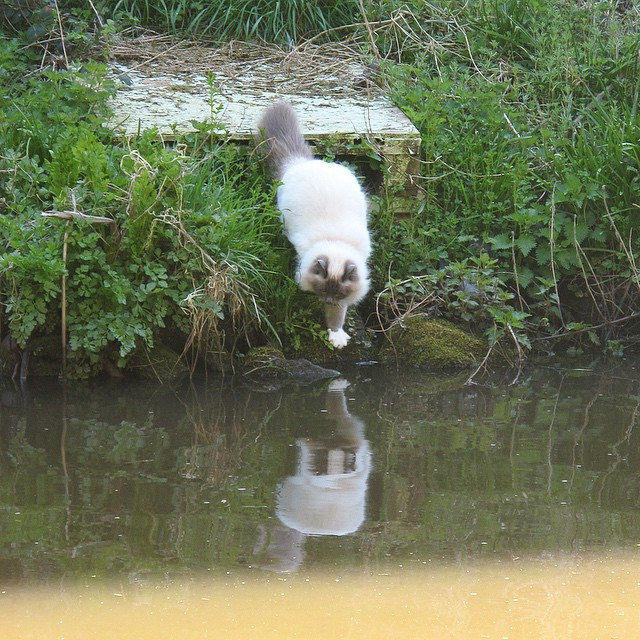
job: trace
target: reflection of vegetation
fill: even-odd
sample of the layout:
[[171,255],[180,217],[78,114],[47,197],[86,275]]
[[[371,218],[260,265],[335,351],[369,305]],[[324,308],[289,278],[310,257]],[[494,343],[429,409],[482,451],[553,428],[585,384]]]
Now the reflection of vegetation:
[[[293,471],[295,439],[326,435],[333,425],[324,410],[324,384],[310,389],[258,392],[226,384],[220,388],[191,388],[184,394],[166,396],[149,387],[105,394],[79,388],[60,403],[60,398],[35,391],[32,398],[2,409],[0,416],[0,577],[18,576],[110,574],[226,568],[256,561],[252,554],[261,532],[273,522],[276,485]],[[463,387],[437,377],[417,376],[379,379],[371,370],[357,373],[347,394],[350,409],[365,421],[374,461],[368,492],[367,521],[357,534],[343,538],[309,538],[304,545],[307,563],[359,564],[364,556],[373,562],[395,557],[413,559],[498,552],[518,555],[545,550],[572,550],[635,543],[640,524],[640,460],[636,429],[640,408],[640,391],[635,381],[594,374],[536,372],[524,386],[489,389]]]
[[[381,555],[405,547],[427,556],[453,553],[476,554],[485,551],[522,552],[557,548],[571,550],[602,545],[614,546],[634,540],[640,521],[636,511],[640,498],[640,481],[636,472],[634,425],[638,417],[638,400],[632,398],[633,381],[622,383],[605,377],[590,379],[540,375],[528,385],[505,391],[465,391],[431,396],[418,384],[403,391],[409,398],[410,415],[383,407],[389,398],[384,396],[378,413],[387,419],[384,438],[390,438],[385,464],[379,527],[369,533],[372,552]],[[424,401],[421,408],[411,397],[418,392]]]

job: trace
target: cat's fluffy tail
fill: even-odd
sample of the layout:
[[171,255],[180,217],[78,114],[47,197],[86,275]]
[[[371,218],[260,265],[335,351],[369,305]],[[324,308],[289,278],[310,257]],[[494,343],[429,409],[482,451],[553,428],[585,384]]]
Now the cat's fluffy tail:
[[280,102],[268,108],[264,113],[258,123],[258,132],[256,136],[256,141],[259,151],[263,153],[271,170],[277,178],[282,178],[286,167],[292,159],[312,159],[312,153],[301,132],[296,115],[292,107],[287,102]]

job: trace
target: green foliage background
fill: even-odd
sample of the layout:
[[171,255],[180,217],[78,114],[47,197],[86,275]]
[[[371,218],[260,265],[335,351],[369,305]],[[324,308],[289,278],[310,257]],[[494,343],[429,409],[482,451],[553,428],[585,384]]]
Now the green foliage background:
[[[0,46],[0,274],[1,330],[23,346],[32,338],[60,335],[61,280],[66,275],[70,358],[73,376],[91,376],[106,358],[124,367],[134,352],[171,337],[212,351],[229,350],[269,341],[300,347],[300,334],[321,341],[317,307],[298,292],[290,277],[292,253],[280,233],[272,183],[246,150],[216,141],[215,130],[204,126],[174,149],[163,148],[150,130],[123,146],[104,125],[110,86],[101,63],[93,62],[96,41],[107,57],[109,40],[132,23],[157,26],[172,32],[275,41],[287,47],[303,38],[352,38],[365,60],[376,60],[376,77],[419,129],[423,140],[420,186],[423,193],[410,217],[397,221],[387,208],[393,193],[373,194],[374,292],[397,306],[382,308],[382,321],[392,321],[397,310],[431,294],[430,311],[487,331],[492,342],[507,336],[529,349],[531,337],[571,331],[616,353],[629,343],[638,316],[640,284],[637,267],[640,200],[640,14],[634,4],[611,2],[574,3],[563,0],[348,3],[290,0],[269,11],[260,0],[238,0],[227,3],[124,1],[95,3],[95,11],[78,2],[59,2],[67,46],[75,61],[68,70],[42,68],[44,38],[51,37],[50,53],[61,56],[57,18],[43,2],[3,4]],[[70,209],[74,204],[83,213],[113,218],[115,228],[41,218],[41,211]],[[373,297],[363,306],[364,316],[375,308]],[[66,267],[61,254],[66,233],[68,251]]]

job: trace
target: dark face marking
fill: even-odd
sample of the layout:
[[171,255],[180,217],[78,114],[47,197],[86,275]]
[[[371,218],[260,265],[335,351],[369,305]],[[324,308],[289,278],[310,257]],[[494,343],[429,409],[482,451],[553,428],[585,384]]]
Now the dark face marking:
[[328,275],[328,258],[325,256],[318,256],[310,268],[310,273],[321,277],[326,279]]
[[346,262],[342,271],[342,275],[338,277],[329,277],[329,258],[324,255],[320,255],[314,261],[309,268],[310,283],[313,291],[322,300],[329,303],[338,303],[353,294],[354,288],[358,286],[359,280],[359,274],[356,264],[351,261]]
[[344,271],[342,279],[343,282],[356,282],[358,279],[358,273],[356,264],[352,262],[347,262],[345,265]]
[[324,293],[326,298],[335,300],[339,300],[345,297],[345,293],[343,289],[342,283],[334,279],[326,279],[324,287]]

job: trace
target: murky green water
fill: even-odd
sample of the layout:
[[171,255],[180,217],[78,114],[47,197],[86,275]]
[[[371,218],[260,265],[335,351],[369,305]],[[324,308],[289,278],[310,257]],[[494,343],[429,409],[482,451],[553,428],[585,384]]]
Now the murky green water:
[[610,368],[563,369],[544,367],[529,371],[518,386],[464,387],[464,378],[400,373],[367,367],[349,369],[341,382],[268,390],[233,381],[203,382],[177,390],[130,383],[83,385],[33,384],[23,390],[4,384],[0,420],[0,584],[39,585],[61,577],[87,579],[183,577],[241,572],[309,572],[334,569],[356,575],[374,568],[460,563],[489,559],[538,558],[550,554],[631,550],[640,544],[640,373],[632,364]]

